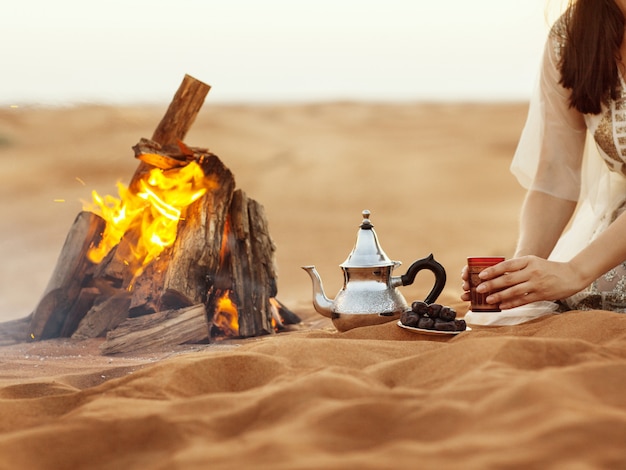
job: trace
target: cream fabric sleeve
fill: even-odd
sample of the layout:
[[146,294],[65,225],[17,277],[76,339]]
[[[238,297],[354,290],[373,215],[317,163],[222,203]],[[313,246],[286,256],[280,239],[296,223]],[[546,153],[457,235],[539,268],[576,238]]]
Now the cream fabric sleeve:
[[569,91],[559,84],[560,74],[558,67],[557,51],[559,47],[558,38],[553,31],[549,36],[544,49],[539,76],[530,103],[528,115],[510,169],[523,187],[547,193],[556,197],[574,201],[578,200],[581,182],[581,166],[586,134],[584,115],[569,106]]

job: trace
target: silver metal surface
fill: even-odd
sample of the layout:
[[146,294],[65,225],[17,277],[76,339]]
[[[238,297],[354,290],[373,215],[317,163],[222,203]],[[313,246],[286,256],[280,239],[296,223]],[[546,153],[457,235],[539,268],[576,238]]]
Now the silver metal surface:
[[310,275],[313,285],[313,306],[319,313],[332,319],[334,325],[341,332],[355,327],[379,324],[397,319],[404,310],[409,309],[406,300],[394,287],[402,285],[400,278],[391,276],[393,269],[402,263],[390,260],[380,246],[377,236],[369,219],[370,211],[362,211],[363,218],[354,248],[344,263],[340,264],[344,275],[344,285],[333,301],[326,296],[320,276],[314,266],[304,266],[303,269]]
[[377,235],[370,220],[370,211],[366,210],[362,212],[363,218],[354,248],[347,258],[340,266],[346,268],[357,267],[380,266],[390,266],[398,263],[391,260],[389,258],[380,246]]

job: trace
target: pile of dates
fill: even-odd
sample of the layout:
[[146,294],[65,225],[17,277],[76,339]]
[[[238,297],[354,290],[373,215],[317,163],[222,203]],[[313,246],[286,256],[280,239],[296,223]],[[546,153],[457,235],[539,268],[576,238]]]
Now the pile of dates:
[[415,328],[448,332],[466,331],[466,321],[462,319],[456,319],[456,312],[453,308],[434,303],[428,304],[422,301],[414,301],[411,305],[411,309],[402,313],[400,320],[403,325]]

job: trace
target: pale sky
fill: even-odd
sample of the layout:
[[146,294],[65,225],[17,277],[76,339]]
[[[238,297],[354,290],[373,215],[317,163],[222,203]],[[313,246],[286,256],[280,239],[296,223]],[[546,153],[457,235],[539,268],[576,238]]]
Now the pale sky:
[[533,86],[549,20],[555,17],[547,13],[547,0],[145,0],[21,0],[0,5],[0,105],[23,104],[126,103],[169,102],[186,72],[211,85],[210,100],[217,102],[283,102],[329,100],[405,101],[418,100],[512,100],[527,99]]

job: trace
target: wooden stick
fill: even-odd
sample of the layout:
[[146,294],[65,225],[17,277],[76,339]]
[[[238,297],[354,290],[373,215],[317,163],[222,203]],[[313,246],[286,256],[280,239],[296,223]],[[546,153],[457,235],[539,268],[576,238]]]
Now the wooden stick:
[[187,133],[193,124],[198,113],[202,107],[205,99],[211,87],[208,85],[186,74],[167,110],[164,116],[153,134],[152,139],[163,146],[170,144],[176,144],[178,140],[183,141]]
[[[199,112],[210,89],[210,86],[186,74],[182,82],[172,100],[164,116],[154,132],[152,140],[163,146],[175,144],[179,141],[183,141],[187,133],[193,124],[197,115]],[[137,181],[153,167],[144,162],[141,162],[131,180],[130,189],[136,188]]]

